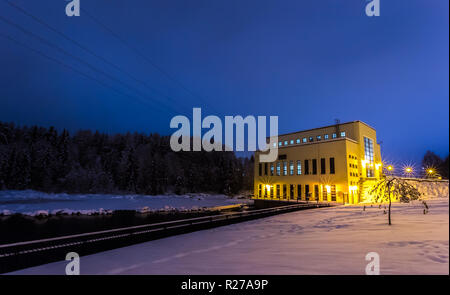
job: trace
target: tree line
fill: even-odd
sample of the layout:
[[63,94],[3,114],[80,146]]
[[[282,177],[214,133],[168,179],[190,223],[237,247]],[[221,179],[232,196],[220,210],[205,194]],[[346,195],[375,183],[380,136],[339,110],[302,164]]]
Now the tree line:
[[172,152],[169,143],[170,137],[157,134],[130,133],[113,135],[86,130],[77,132],[72,135],[66,130],[58,131],[53,127],[47,128],[36,126],[16,126],[12,123],[0,123],[0,189],[32,189],[47,192],[92,193],[112,193],[155,194],[174,193],[179,194],[201,192],[221,193],[232,195],[244,190],[251,190],[253,186],[253,158],[239,158],[232,152]]

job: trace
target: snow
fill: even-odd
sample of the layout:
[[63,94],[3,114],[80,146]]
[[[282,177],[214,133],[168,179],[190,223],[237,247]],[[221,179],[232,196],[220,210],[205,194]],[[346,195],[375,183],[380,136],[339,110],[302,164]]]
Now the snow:
[[[387,215],[383,214],[384,208],[366,206],[365,212],[361,206],[343,206],[299,211],[162,239],[81,257],[81,274],[262,274],[365,274],[365,268],[368,262],[364,259],[368,252],[377,252],[380,256],[380,274],[449,274],[449,205],[448,198],[431,199],[427,201],[431,211],[427,214],[423,214],[423,207],[418,201],[407,204],[393,203],[392,226],[387,225]],[[61,261],[19,271],[12,274],[64,274],[67,261]]]
[[30,215],[45,215],[59,213],[74,213],[79,212],[83,214],[102,213],[106,213],[112,210],[140,210],[138,211],[181,209],[196,209],[206,207],[212,207],[243,203],[247,203],[249,200],[234,198],[230,198],[224,195],[196,194],[174,195],[159,195],[155,196],[145,195],[119,195],[97,194],[52,194],[29,190],[20,191],[8,190],[0,191],[0,213],[7,215],[15,213],[20,213]]

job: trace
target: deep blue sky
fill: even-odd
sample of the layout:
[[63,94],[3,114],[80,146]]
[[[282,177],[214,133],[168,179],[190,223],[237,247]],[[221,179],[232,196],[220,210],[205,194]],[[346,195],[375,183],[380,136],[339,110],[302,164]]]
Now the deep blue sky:
[[[13,0],[17,5],[68,35],[79,43],[125,70],[172,99],[159,96],[126,75],[77,47],[0,0],[0,15],[51,41],[76,56],[129,85],[130,89],[44,44],[0,20],[0,34],[8,35],[76,68],[128,94],[124,96],[0,36],[0,120],[29,125],[34,124],[64,128],[74,131],[81,129],[96,129],[108,132],[143,131],[170,134],[169,123],[172,116],[198,106],[203,108],[204,114],[229,115],[279,115],[279,133],[289,132],[333,124],[336,117],[342,121],[361,120],[376,127],[384,156],[402,161],[418,161],[428,148],[443,156],[449,152],[449,21],[447,0],[381,0],[381,16],[370,18],[364,14],[365,0],[157,0],[80,0],[83,8],[197,95],[191,95],[94,22],[82,11],[80,17],[68,18],[65,14],[66,0]],[[164,102],[172,111],[154,109],[151,104],[142,102],[150,97]]]

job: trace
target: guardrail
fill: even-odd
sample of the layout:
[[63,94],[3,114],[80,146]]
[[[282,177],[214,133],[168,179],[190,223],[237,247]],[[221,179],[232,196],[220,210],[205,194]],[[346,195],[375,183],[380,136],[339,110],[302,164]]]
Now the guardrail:
[[85,255],[147,241],[178,234],[254,219],[272,215],[304,209],[324,207],[330,206],[330,203],[302,203],[292,205],[248,211],[179,220],[159,223],[141,225],[115,229],[44,239],[0,245],[0,273],[8,272],[14,270],[50,262],[64,259],[67,252],[76,252],[81,255]]

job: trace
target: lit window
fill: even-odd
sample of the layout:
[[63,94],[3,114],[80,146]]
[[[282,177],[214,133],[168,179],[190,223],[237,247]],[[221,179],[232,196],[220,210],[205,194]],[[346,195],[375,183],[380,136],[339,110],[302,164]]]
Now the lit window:
[[285,146],[288,145],[288,141],[285,141],[284,144]]
[[296,139],[296,143],[299,144],[300,144],[300,139]]
[[289,164],[290,165],[290,169],[289,167],[290,170],[289,173],[290,175],[294,175],[294,162],[291,160]]
[[344,131],[343,130],[340,134],[341,137],[345,137],[346,136],[346,132]]
[[324,139],[329,139],[329,135],[327,134],[325,134],[324,137]]
[[280,172],[281,166],[280,162],[277,162],[276,172],[277,176],[280,176]]
[[313,142],[313,137],[309,137],[309,142]]
[[302,139],[303,143],[306,143],[307,142],[307,138],[306,137]]
[[270,165],[270,175],[273,176],[274,174],[274,165],[272,162]]
[[317,137],[317,141],[320,141],[321,140],[321,136],[319,134]]
[[286,176],[287,174],[287,161],[284,161],[283,164],[283,175]]
[[302,171],[301,160],[298,160],[297,163],[297,175],[301,175],[302,173]]
[[282,146],[282,142],[280,140],[279,145],[280,146]]
[[294,144],[294,140],[290,140],[290,144]]
[[337,138],[337,134],[335,133],[333,133],[332,136],[333,140],[335,138]]

